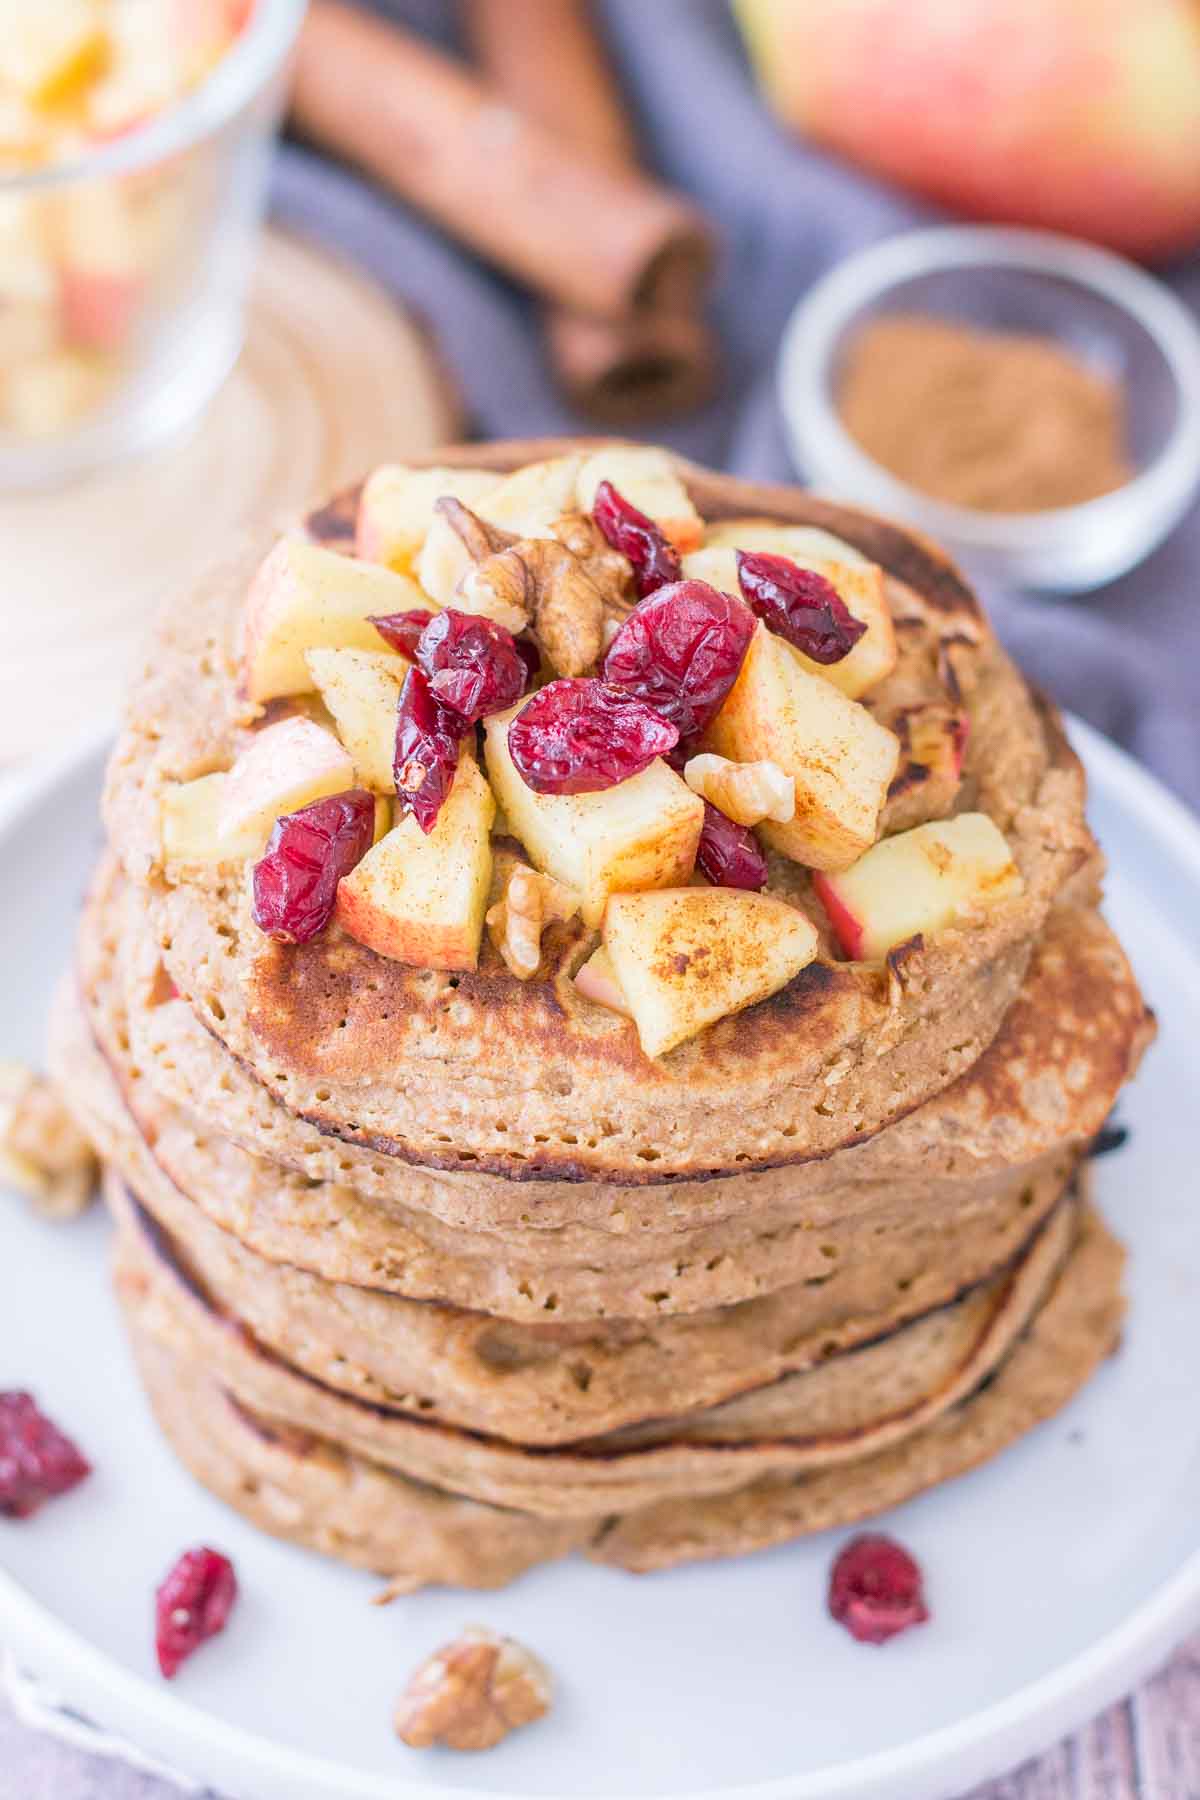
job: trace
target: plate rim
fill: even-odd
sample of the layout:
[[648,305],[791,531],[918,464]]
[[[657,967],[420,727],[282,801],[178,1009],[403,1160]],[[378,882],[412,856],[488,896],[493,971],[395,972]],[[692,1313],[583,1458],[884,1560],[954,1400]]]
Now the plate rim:
[[[806,1773],[734,1786],[663,1791],[652,1800],[857,1800],[928,1800],[994,1776],[1050,1746],[1135,1686],[1200,1620],[1200,1545],[1121,1621],[1083,1650],[1004,1697],[902,1745]],[[349,1770],[327,1758],[295,1750],[216,1715],[123,1667],[57,1616],[0,1566],[0,1616],[8,1649],[45,1679],[68,1690],[71,1703],[95,1714],[100,1725],[144,1740],[147,1747],[180,1763],[189,1779],[248,1780],[266,1779],[273,1793],[349,1800],[498,1800],[494,1789],[429,1784],[420,1778]],[[1200,890],[1200,820],[1148,770],[1094,728],[1069,714],[1068,731],[1092,781],[1183,865],[1186,878]],[[0,836],[102,754],[114,735],[110,720],[6,783],[0,793]],[[580,1800],[576,1794],[540,1793],[535,1800]],[[606,1789],[587,1800],[626,1800]],[[504,1800],[524,1800],[515,1788]]]

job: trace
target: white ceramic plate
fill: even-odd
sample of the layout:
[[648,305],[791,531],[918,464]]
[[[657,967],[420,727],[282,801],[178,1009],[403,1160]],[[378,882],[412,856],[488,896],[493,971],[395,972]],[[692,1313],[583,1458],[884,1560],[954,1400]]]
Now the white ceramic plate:
[[[887,1522],[925,1564],[934,1622],[881,1650],[857,1645],[826,1617],[822,1598],[835,1535],[739,1561],[639,1578],[576,1563],[543,1569],[496,1596],[433,1592],[372,1610],[373,1580],[260,1536],[190,1482],[158,1439],[135,1382],[105,1279],[105,1226],[98,1216],[69,1229],[36,1224],[17,1203],[0,1208],[0,1386],[29,1385],[95,1459],[95,1478],[30,1522],[0,1525],[0,1637],[77,1708],[236,1800],[389,1800],[451,1793],[535,1797],[720,1795],[725,1800],[929,1799],[956,1792],[1040,1749],[1133,1684],[1200,1618],[1200,1412],[1195,1401],[1200,1325],[1200,1225],[1194,1172],[1200,994],[1200,833],[1189,815],[1108,744],[1077,731],[1094,783],[1093,818],[1112,862],[1110,910],[1162,1020],[1162,1037],[1120,1111],[1132,1140],[1097,1166],[1107,1216],[1132,1246],[1130,1323],[1124,1348],[1072,1407],[991,1466],[901,1508]],[[38,1054],[46,1005],[99,836],[95,815],[99,755],[93,748],[29,786],[0,811],[1,1054]],[[545,1654],[562,1684],[553,1716],[484,1758],[410,1753],[391,1736],[390,1707],[412,1663],[474,1619],[513,1633]],[[180,1548],[201,1541],[225,1548],[239,1568],[244,1595],[229,1630],[167,1687],[152,1666],[151,1590]]]

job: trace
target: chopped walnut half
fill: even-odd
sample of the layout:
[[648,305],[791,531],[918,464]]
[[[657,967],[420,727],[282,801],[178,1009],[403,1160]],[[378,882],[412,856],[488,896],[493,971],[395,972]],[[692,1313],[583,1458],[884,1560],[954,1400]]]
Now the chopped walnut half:
[[604,593],[582,562],[554,537],[523,540],[476,565],[463,579],[459,591],[475,610],[488,610],[493,617],[531,623],[543,654],[559,675],[580,676],[593,670],[603,652]]
[[486,920],[492,940],[511,972],[520,980],[530,979],[540,967],[542,930],[551,922],[570,920],[579,909],[580,897],[550,877],[518,864],[509,875],[503,898],[489,909]]
[[795,783],[781,767],[769,760],[742,762],[732,761],[716,754],[704,753],[689,759],[683,770],[687,785],[739,825],[753,826],[766,819],[786,823],[793,819],[795,811]]
[[31,1199],[37,1211],[47,1218],[68,1219],[79,1216],[89,1205],[96,1186],[97,1166],[92,1148],[70,1117],[47,1080],[16,1062],[0,1062],[0,1182],[10,1183]]
[[500,1636],[484,1627],[468,1627],[457,1639],[437,1651],[416,1669],[397,1705],[394,1724],[399,1738],[413,1748],[427,1748],[439,1743],[456,1750],[483,1750],[498,1744],[513,1730],[537,1720],[549,1710],[553,1686],[548,1669],[535,1655],[514,1640]]

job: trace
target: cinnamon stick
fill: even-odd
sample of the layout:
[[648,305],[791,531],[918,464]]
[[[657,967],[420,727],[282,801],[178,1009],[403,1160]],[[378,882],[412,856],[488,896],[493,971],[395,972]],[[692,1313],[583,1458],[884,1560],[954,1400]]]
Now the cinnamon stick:
[[[637,138],[585,0],[467,0],[465,15],[467,39],[484,73],[516,108],[610,166],[633,168],[637,162]],[[698,405],[711,389],[716,361],[714,341],[701,312],[706,269],[693,266],[674,269],[679,286],[673,294],[663,280],[653,302],[624,320],[598,319],[550,304],[544,318],[547,353],[562,386],[579,409],[606,423],[624,425]]]
[[657,296],[691,286],[708,266],[712,252],[703,220],[692,205],[631,170],[573,150],[538,121],[517,113],[499,93],[414,36],[337,0],[314,0],[301,35],[294,67],[293,116],[304,134],[358,164],[482,254],[544,295],[580,313],[617,320],[654,305]]

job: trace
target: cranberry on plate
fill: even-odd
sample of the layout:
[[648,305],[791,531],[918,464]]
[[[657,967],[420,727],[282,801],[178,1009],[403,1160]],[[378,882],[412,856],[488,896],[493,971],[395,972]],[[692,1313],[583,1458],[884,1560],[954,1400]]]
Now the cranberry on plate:
[[160,1669],[165,1678],[172,1679],[183,1662],[208,1640],[224,1629],[237,1596],[237,1581],[232,1563],[223,1554],[205,1546],[187,1551],[177,1560],[155,1593],[155,1644]]

